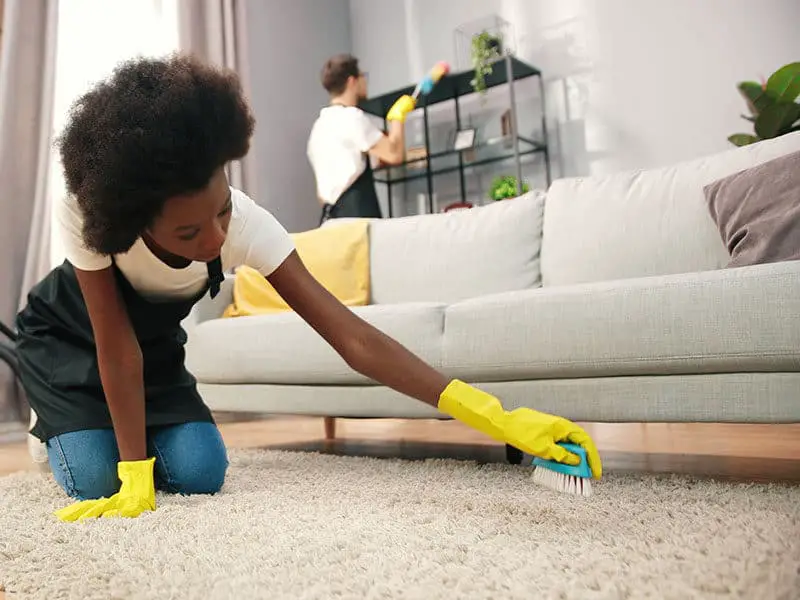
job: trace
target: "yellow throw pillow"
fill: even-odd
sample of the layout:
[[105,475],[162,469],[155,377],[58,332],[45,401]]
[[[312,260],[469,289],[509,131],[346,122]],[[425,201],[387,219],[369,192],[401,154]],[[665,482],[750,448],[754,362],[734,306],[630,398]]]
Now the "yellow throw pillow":
[[[311,274],[332,294],[346,306],[362,306],[368,304],[370,299],[369,225],[368,220],[359,220],[320,228],[291,235],[298,254]],[[233,292],[233,302],[224,310],[223,317],[251,316],[291,311],[289,307],[263,275],[251,267],[243,266],[236,269]]]

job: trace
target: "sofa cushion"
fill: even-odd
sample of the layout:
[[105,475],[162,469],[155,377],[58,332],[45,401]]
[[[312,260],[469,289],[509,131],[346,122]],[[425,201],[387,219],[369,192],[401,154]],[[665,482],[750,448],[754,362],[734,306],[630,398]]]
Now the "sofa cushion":
[[491,293],[531,288],[540,284],[539,260],[543,207],[543,193],[530,192],[522,196],[467,210],[372,221],[370,233],[372,301],[377,304],[422,301],[448,303]]
[[[358,220],[332,228],[318,228],[291,235],[298,255],[312,276],[335,297],[347,306],[362,306],[368,304],[370,299],[369,236],[369,224],[367,220]],[[244,265],[237,267],[233,292],[233,300],[223,313],[225,317],[253,316],[290,311],[290,307],[261,273],[255,269]]]
[[539,289],[475,299],[450,306],[446,312],[443,363],[446,373],[477,381],[639,375],[657,375],[773,371],[800,371],[800,273],[800,260],[726,270]]
[[709,209],[731,256],[730,267],[735,267],[786,260],[800,260],[800,150],[716,181],[704,188]]
[[[293,312],[277,314],[208,320],[193,326],[187,345],[187,367],[200,382],[216,383],[325,384],[370,384],[374,382],[353,371],[323,338]],[[445,306],[434,303],[410,303],[397,305],[352,307],[353,311],[430,363],[437,366],[441,364],[441,350]]]
[[707,207],[703,187],[718,179],[800,149],[800,132],[726,151],[716,155],[664,168],[593,177],[555,180],[548,193],[545,209],[541,268],[544,286],[551,286],[717,269],[724,267],[730,258]]

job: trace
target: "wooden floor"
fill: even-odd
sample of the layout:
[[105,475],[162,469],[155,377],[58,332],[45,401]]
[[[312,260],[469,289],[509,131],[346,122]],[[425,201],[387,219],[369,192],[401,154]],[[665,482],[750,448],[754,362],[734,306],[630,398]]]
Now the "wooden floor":
[[[596,443],[603,459],[604,471],[669,472],[759,481],[767,480],[800,482],[800,425],[654,424],[583,424]],[[504,447],[455,421],[381,419],[337,419],[335,440],[326,443],[322,419],[297,417],[239,421],[227,416],[220,419],[220,428],[227,445],[232,448],[256,447],[328,452],[343,454],[416,459],[432,457],[443,457],[492,462],[505,460]],[[33,468],[24,443],[0,445],[0,475]]]
[[[653,424],[583,424],[592,436],[601,453],[605,472],[672,472],[739,480],[800,482],[800,425]],[[220,429],[229,448],[256,447],[415,459],[431,457],[444,457],[491,462],[505,460],[505,447],[454,421],[418,420],[336,420],[336,436],[333,442],[326,442],[322,418],[280,418],[240,421],[227,416],[220,419]],[[0,476],[17,471],[35,469],[23,443],[0,445]],[[4,592],[0,591],[0,600],[8,600]]]

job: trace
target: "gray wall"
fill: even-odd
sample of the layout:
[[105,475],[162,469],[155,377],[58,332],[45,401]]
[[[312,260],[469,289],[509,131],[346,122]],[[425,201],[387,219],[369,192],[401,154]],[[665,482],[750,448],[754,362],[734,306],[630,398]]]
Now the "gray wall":
[[[353,45],[366,61],[382,66],[374,94],[408,83],[408,65],[397,59],[414,51],[426,67],[438,60],[455,58],[453,32],[461,24],[496,13],[513,24],[517,55],[542,69],[548,82],[548,110],[565,151],[555,174],[598,174],[670,164],[731,148],[726,138],[731,133],[752,130],[739,116],[746,108],[735,87],[738,81],[766,76],[785,63],[798,60],[800,45],[795,30],[800,18],[800,0],[703,0],[634,0],[362,0],[351,2],[352,19],[361,25],[353,30]],[[403,26],[414,35],[397,36],[396,23],[404,13],[414,15],[415,24]]]
[[405,16],[403,3],[386,0],[349,0],[349,15],[352,34],[352,51],[359,59],[361,68],[368,72],[369,95],[376,95],[406,85],[410,79]]
[[[370,95],[377,95],[417,82],[438,60],[448,61],[453,69],[466,68],[463,58],[456,55],[455,31],[459,26],[503,12],[507,0],[350,0],[354,52],[369,69]],[[479,140],[500,136],[500,116],[510,106],[506,88],[493,90],[483,103],[476,95],[460,101],[462,125],[477,127]],[[493,178],[498,175],[516,175],[516,170],[511,160],[467,170],[465,182],[467,200],[478,203],[488,202],[486,196]],[[535,80],[529,79],[517,87],[520,129],[532,137],[538,136],[540,120]],[[420,210],[420,195],[427,198],[427,188],[424,179],[392,187],[394,215],[413,214]],[[432,151],[444,149],[455,123],[453,103],[445,103],[430,114]],[[456,173],[435,176],[434,182],[435,206],[440,209],[452,202],[460,200],[460,183]],[[536,187],[545,187],[544,170],[541,166],[541,155],[523,158],[523,178]],[[423,141],[421,115],[418,111],[410,116],[406,128],[408,146]],[[386,202],[385,186],[379,185],[378,190],[382,203]]]
[[358,55],[362,62],[370,67],[370,93],[376,95],[404,86],[417,80],[437,61],[444,60],[455,63],[455,29],[464,23],[493,14],[498,14],[502,11],[504,0],[351,0],[350,5],[354,52]]
[[[666,4],[657,0],[396,0],[249,0],[247,31],[251,49],[252,101],[258,121],[253,148],[260,168],[256,200],[273,211],[291,232],[315,227],[318,220],[313,174],[304,154],[308,132],[326,96],[318,81],[319,68],[328,55],[351,50],[369,73],[370,94],[378,94],[413,82],[438,59],[455,62],[454,29],[464,23],[496,13],[512,23],[518,56],[544,69],[547,85],[548,127],[555,147],[554,176],[598,174],[668,164],[731,148],[725,137],[748,126],[739,116],[745,107],[735,88],[737,81],[766,75],[786,62],[795,61],[800,50],[793,28],[800,18],[799,0],[765,0],[761,4],[746,0],[675,0]],[[471,196],[481,197],[495,172],[487,170],[475,181]],[[413,213],[420,189],[399,189]],[[457,182],[443,180],[438,188],[444,193]],[[526,177],[542,172],[533,166],[522,173]],[[536,126],[535,113],[520,128]],[[531,183],[541,186],[538,176]]]
[[313,174],[305,154],[308,133],[320,109],[327,101],[327,96],[319,81],[320,68],[327,57],[338,52],[351,52],[350,9],[348,0],[249,0],[246,5],[252,91],[250,99],[257,121],[253,147],[258,166],[257,197],[253,199],[271,211],[291,233],[315,227],[318,223],[320,209],[316,196]]

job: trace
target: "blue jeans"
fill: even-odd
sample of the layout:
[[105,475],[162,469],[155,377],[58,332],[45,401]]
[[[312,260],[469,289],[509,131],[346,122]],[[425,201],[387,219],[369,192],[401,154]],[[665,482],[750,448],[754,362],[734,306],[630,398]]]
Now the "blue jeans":
[[[169,493],[190,494],[214,494],[222,488],[228,464],[227,454],[222,438],[215,424],[208,422],[191,422],[183,424],[148,429],[147,439],[148,456],[155,456],[154,481],[156,488]],[[117,474],[119,455],[115,435],[112,429],[89,429],[57,435],[47,441],[48,460],[56,481],[69,496],[80,500],[109,497],[119,491],[120,483]]]

